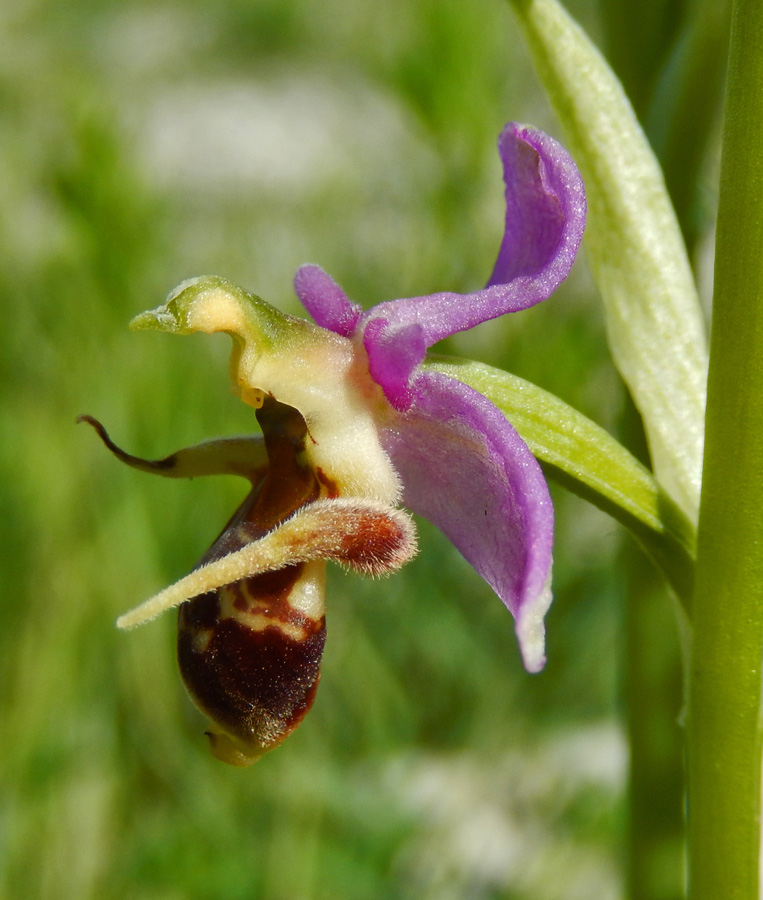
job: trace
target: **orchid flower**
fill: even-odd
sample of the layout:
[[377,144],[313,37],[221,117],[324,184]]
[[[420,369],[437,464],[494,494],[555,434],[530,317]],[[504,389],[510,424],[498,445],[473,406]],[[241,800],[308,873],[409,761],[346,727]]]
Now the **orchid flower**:
[[488,286],[471,294],[443,293],[384,302],[365,312],[318,266],[304,265],[296,274],[295,289],[315,323],[283,314],[260,299],[217,277],[205,277],[181,283],[163,306],[135,318],[133,327],[175,332],[227,332],[233,339],[231,374],[240,398],[255,408],[263,436],[210,441],[153,462],[132,457],[115,446],[98,422],[85,416],[118,458],[138,468],[174,477],[234,472],[251,480],[250,493],[194,571],[118,620],[121,627],[137,626],[170,607],[180,606],[178,651],[181,672],[195,703],[215,723],[210,738],[214,755],[232,764],[247,765],[288,736],[310,707],[317,687],[325,635],[323,582],[327,559],[375,576],[396,570],[416,553],[414,525],[399,503],[438,526],[512,612],[525,668],[536,673],[545,663],[543,618],[549,606],[553,521],[552,504],[540,466],[503,413],[480,393],[451,377],[421,368],[427,349],[443,338],[503,314],[524,309],[546,299],[569,273],[581,240],[585,219],[585,197],[580,175],[566,151],[546,133],[511,123],[498,138],[506,188],[505,233]]

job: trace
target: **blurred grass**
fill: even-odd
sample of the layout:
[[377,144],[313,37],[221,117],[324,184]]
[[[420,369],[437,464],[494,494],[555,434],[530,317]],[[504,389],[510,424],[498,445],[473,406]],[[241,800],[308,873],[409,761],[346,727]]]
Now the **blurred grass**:
[[[423,522],[420,557],[394,580],[367,582],[335,572],[330,577],[328,646],[315,710],[287,744],[244,773],[213,761],[176,673],[172,615],[131,635],[114,631],[115,615],[189,569],[243,494],[233,479],[168,484],[119,467],[74,419],[82,411],[98,416],[130,452],[153,457],[209,436],[250,430],[254,418],[228,391],[226,340],[129,334],[126,323],[186,276],[217,272],[296,313],[290,278],[300,262],[318,261],[364,304],[446,288],[471,289],[489,273],[499,238],[503,199],[494,139],[509,117],[554,129],[507,8],[490,0],[393,0],[387,3],[225,0],[217,4],[9,0],[0,13],[0,297],[5,325],[0,380],[3,598],[0,615],[0,898],[171,900],[430,898],[599,898],[618,897],[624,754],[617,711],[621,577],[615,564],[619,535],[612,523],[572,498],[556,494],[559,524],[547,671],[533,678],[521,671],[509,614],[444,540]],[[447,351],[472,355],[536,381],[611,428],[617,422],[622,396],[607,355],[595,292],[582,266],[550,303],[452,339]],[[593,2],[574,6],[596,32]]]

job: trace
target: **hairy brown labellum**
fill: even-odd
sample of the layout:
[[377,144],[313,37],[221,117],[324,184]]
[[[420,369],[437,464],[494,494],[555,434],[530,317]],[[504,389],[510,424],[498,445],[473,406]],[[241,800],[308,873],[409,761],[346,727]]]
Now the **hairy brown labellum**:
[[[297,726],[312,705],[317,688],[326,633],[323,594],[323,572],[323,563],[305,563],[259,574],[195,597],[180,606],[178,621],[178,661],[183,680],[196,705],[216,726],[208,733],[213,754],[228,763],[245,767],[282,741]],[[301,507],[320,496],[319,481],[304,460],[307,427],[297,411],[267,397],[257,413],[270,465],[199,565],[207,564],[260,539]]]
[[285,739],[296,727],[313,704],[320,676],[320,665],[326,637],[324,594],[325,560],[332,559],[365,574],[380,575],[398,568],[415,553],[415,534],[409,517],[380,501],[338,496],[334,483],[321,469],[310,467],[305,443],[311,440],[305,421],[298,411],[265,395],[257,415],[264,437],[215,440],[180,451],[162,460],[149,461],[128,455],[113,444],[98,421],[84,416],[118,458],[135,468],[173,477],[190,477],[197,474],[233,473],[246,476],[253,486],[216,541],[191,573],[119,619],[121,628],[141,624],[171,606],[178,606],[178,659],[182,678],[195,705],[214,723],[208,733],[213,754],[227,763],[245,767]]
[[282,741],[298,725],[313,703],[320,676],[320,665],[326,636],[325,615],[316,620],[301,614],[290,605],[289,596],[297,580],[303,577],[304,564],[263,574],[200,596],[182,605],[179,610],[178,661],[183,679],[196,704],[216,725],[209,733],[212,754],[229,763],[245,767]]

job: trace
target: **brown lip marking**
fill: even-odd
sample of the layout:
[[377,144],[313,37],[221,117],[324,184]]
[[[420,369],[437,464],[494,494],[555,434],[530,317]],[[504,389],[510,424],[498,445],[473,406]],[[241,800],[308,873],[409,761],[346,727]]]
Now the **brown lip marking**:
[[333,499],[339,496],[339,490],[336,481],[327,476],[321,467],[317,467],[315,473],[318,480],[326,489],[327,492],[325,496],[329,499]]
[[268,615],[279,615],[283,606],[289,606],[289,597],[296,583],[302,574],[305,565],[301,564],[264,573],[226,587],[234,594],[234,607],[242,612],[255,611]]
[[232,594],[234,608],[242,612],[255,613],[266,617],[276,623],[289,623],[308,633],[314,628],[314,620],[291,606],[289,600],[292,590],[303,573],[304,563],[251,577],[223,588]]
[[399,553],[401,546],[405,544],[405,538],[399,524],[392,519],[380,516],[369,517],[351,534],[344,535],[342,541],[345,560],[347,564],[365,569],[391,562]]
[[214,628],[218,623],[220,615],[220,607],[218,591],[211,591],[196,597],[180,606],[178,612],[178,627],[191,631]]
[[[254,576],[197,597],[179,606],[177,653],[181,676],[196,706],[226,734],[250,750],[253,759],[282,741],[300,722],[313,703],[320,675],[320,665],[326,636],[324,616],[317,621],[292,608],[289,601],[297,581],[303,574],[303,563]],[[322,490],[318,475],[303,461],[307,427],[299,412],[268,397],[256,414],[262,429],[269,462],[265,476],[249,493],[198,565],[216,560],[262,537],[301,507],[318,499]],[[234,610],[260,615],[273,623],[259,629],[247,627],[245,616],[221,615],[221,600],[228,591]],[[279,627],[287,623],[296,627],[299,637],[294,636],[295,629]],[[235,762],[227,753],[220,758]]]
[[248,612],[264,616],[276,623],[290,624],[309,634],[316,629],[316,621],[291,605],[289,599],[292,589],[303,573],[304,563],[262,574],[228,585],[218,591],[212,591],[192,599],[179,607],[178,626],[191,631],[212,629],[228,617],[221,614],[220,594],[224,591],[233,595],[233,607],[242,612]]
[[[260,753],[280,742],[301,720],[312,705],[320,675],[320,666],[325,640],[325,618],[311,624],[311,631],[305,639],[298,641],[286,636],[278,627],[268,627],[261,631],[252,631],[234,619],[217,619],[210,638],[202,653],[195,648],[193,638],[195,627],[208,620],[215,595],[209,594],[181,606],[178,642],[178,659],[183,679],[200,710],[226,731]],[[190,609],[200,601],[203,608],[197,611]]]
[[261,536],[287,518],[301,506],[318,498],[319,486],[316,475],[308,465],[301,461],[307,433],[307,426],[301,414],[295,409],[268,398],[256,413],[258,421],[262,429],[270,466],[268,472],[244,521],[251,530],[250,540]]
[[260,538],[290,516],[304,504],[317,500],[320,494],[320,486],[316,472],[299,460],[306,444],[307,426],[297,410],[266,397],[263,406],[255,412],[262,429],[269,462],[266,474],[249,492],[212,545],[197,563],[197,567],[216,560]]

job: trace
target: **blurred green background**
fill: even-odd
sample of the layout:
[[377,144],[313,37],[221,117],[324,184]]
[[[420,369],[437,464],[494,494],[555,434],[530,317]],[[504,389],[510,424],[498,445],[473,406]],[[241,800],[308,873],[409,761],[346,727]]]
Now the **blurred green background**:
[[[129,333],[126,323],[188,276],[219,273],[296,314],[291,278],[301,262],[319,262],[362,304],[445,289],[474,290],[489,274],[500,239],[503,198],[495,139],[507,119],[527,120],[560,136],[507,5],[495,0],[221,0],[217,3],[7,0],[0,11],[0,297],[3,311],[0,662],[0,897],[54,900],[331,900],[377,898],[606,900],[623,896],[627,753],[622,714],[629,572],[648,578],[646,563],[623,560],[619,527],[577,499],[556,491],[555,603],[548,618],[549,664],[540,676],[521,670],[509,613],[443,538],[421,522],[421,555],[398,576],[377,582],[330,572],[327,650],[315,708],[294,736],[250,770],[237,771],[214,760],[175,670],[173,614],[128,635],[113,628],[117,615],[190,569],[247,490],[234,478],[165,483],[119,466],[75,417],[84,411],[100,418],[122,447],[151,458],[208,437],[252,431],[255,419],[228,389],[228,339]],[[568,4],[619,67],[665,155],[680,210],[704,280],[712,211],[722,27],[705,78],[703,115],[670,169],[679,116],[664,109],[672,52],[701,3],[650,0],[629,20],[628,3],[581,1]],[[583,260],[552,301],[450,340],[445,349],[510,369],[559,395],[614,431],[628,419],[623,393],[607,353],[600,305]]]

